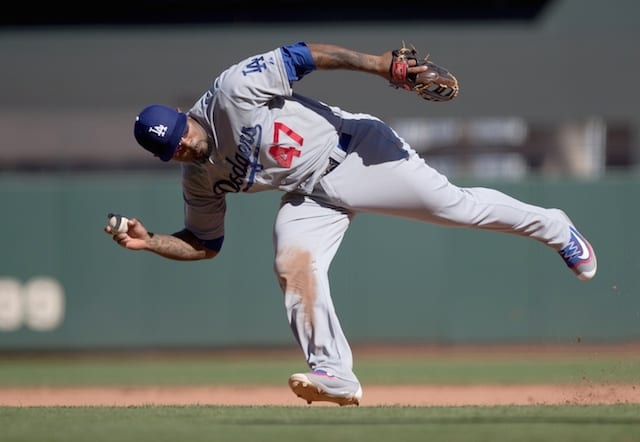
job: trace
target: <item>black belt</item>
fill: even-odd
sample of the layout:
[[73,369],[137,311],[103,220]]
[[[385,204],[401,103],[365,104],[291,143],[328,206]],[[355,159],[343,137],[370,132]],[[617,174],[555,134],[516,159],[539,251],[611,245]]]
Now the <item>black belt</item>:
[[329,163],[322,176],[326,175],[332,171],[345,159],[352,136],[349,134],[341,133],[339,137],[338,143],[330,155],[329,159]]

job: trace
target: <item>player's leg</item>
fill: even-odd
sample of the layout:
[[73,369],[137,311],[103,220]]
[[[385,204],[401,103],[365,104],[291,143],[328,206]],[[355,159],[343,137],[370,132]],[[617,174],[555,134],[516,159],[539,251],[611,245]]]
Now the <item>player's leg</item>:
[[342,405],[357,404],[362,394],[360,384],[353,371],[352,353],[334,308],[329,286],[328,273],[330,265],[350,223],[350,215],[344,210],[324,206],[308,197],[288,194],[284,196],[274,226],[275,263],[274,268],[284,294],[286,311],[291,329],[304,354],[311,372],[293,374],[288,382],[296,394],[308,401],[330,401]]
[[[446,177],[432,168],[398,136],[389,128],[377,121],[361,119],[348,125],[353,132],[351,151],[342,164],[319,182],[327,195],[351,210],[385,214],[454,227],[465,227],[496,231],[532,238],[558,251],[571,269],[580,279],[590,279],[595,275],[596,267],[595,255],[589,243],[580,235],[564,212],[554,208],[545,208],[526,203],[497,190],[486,188],[462,188],[450,183]],[[399,158],[398,151],[404,151],[404,156]]]

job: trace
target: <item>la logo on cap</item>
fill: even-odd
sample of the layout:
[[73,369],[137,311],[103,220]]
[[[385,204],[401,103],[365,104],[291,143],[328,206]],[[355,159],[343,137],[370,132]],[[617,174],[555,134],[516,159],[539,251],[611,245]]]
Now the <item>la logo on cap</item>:
[[164,137],[165,136],[168,129],[168,127],[164,125],[160,124],[161,125],[157,125],[150,127],[149,128],[149,132],[151,132],[155,134],[160,137]]

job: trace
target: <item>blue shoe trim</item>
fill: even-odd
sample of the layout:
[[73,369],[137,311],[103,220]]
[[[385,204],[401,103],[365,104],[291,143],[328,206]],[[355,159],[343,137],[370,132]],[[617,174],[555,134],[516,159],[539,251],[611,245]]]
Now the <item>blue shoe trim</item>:
[[570,226],[570,232],[571,234],[569,242],[559,253],[570,268],[574,268],[583,263],[587,263],[593,258],[593,254],[589,245],[585,238],[574,228]]
[[320,369],[316,369],[311,372],[312,374],[317,375],[331,377],[335,377],[324,370]]

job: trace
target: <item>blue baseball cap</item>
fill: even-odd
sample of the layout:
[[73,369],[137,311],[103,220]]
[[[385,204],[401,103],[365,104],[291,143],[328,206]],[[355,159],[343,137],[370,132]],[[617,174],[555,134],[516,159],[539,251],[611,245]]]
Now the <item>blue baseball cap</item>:
[[173,156],[185,131],[187,123],[187,117],[185,113],[179,112],[174,109],[167,106],[155,104],[147,107],[142,110],[136,118],[134,128],[134,135],[138,143],[144,148],[158,157],[163,161],[169,161]]

